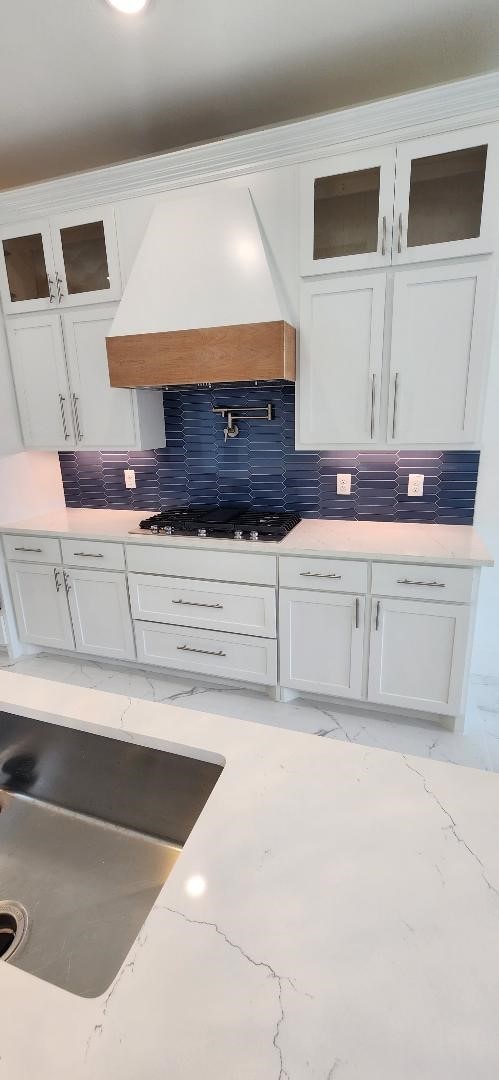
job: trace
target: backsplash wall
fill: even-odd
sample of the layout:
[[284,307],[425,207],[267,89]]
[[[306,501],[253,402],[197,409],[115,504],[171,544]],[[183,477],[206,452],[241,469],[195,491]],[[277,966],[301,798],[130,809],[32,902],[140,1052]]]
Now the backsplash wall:
[[[264,385],[243,384],[212,388],[172,389],[164,392],[167,447],[149,451],[64,452],[59,455],[67,507],[155,509],[177,505],[238,505],[296,511],[305,517],[472,524],[480,453],[471,451],[295,451],[294,446],[294,384],[278,382]],[[272,422],[240,420],[240,436],[224,444],[222,418],[212,412],[213,405],[264,406],[271,401],[276,415]],[[410,471],[425,473],[424,497],[407,497],[407,478]],[[336,495],[337,472],[352,472],[352,491],[350,496]],[[136,490],[125,489],[123,470],[130,467],[136,471]]]

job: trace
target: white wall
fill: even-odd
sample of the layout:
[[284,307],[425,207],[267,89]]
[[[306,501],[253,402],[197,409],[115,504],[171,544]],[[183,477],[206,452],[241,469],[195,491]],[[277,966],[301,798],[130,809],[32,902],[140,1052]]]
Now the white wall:
[[490,370],[487,394],[482,449],[481,453],[476,506],[474,523],[496,561],[496,567],[482,570],[472,668],[473,673],[499,678],[499,301],[496,305],[496,315],[491,354]]

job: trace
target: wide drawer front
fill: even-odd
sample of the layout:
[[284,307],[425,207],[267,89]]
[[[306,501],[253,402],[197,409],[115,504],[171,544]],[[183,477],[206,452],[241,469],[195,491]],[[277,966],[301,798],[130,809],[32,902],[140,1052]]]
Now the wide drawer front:
[[123,570],[125,566],[124,549],[122,545],[117,543],[70,539],[65,538],[61,540],[63,562],[69,566],[77,566],[100,569]]
[[473,571],[459,568],[424,565],[381,563],[374,563],[372,569],[372,592],[376,595],[396,596],[467,603],[471,601],[473,582]]
[[201,540],[199,549],[177,548],[162,546],[157,546],[128,545],[126,550],[128,569],[135,572],[150,573],[210,580],[275,585],[277,581],[276,557],[257,554],[246,554],[233,551],[215,551],[203,550]]
[[281,586],[292,588],[300,588],[359,593],[367,593],[367,564],[363,562],[334,559],[321,559],[297,557],[280,557],[279,562],[279,578]]
[[139,621],[134,623],[138,658],[149,664],[204,673],[274,686],[277,682],[277,645],[275,640],[209,631],[199,629],[191,631],[163,625]]
[[6,555],[9,560],[24,561],[44,563],[61,563],[61,551],[59,539],[51,537],[42,537],[30,535],[10,535],[4,535],[4,543]]
[[276,613],[275,588],[227,583],[213,583],[191,579],[174,579],[167,577],[129,573],[128,578],[132,612],[134,619],[263,636],[276,637]]

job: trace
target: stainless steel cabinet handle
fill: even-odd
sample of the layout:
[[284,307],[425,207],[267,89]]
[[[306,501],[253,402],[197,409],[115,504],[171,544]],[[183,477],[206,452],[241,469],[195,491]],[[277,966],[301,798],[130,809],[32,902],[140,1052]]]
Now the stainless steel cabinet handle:
[[171,601],[174,604],[186,606],[192,606],[205,608],[218,609],[223,610],[223,605],[219,603],[206,603],[202,602],[186,601],[182,599],[181,599]]
[[59,572],[57,568],[54,568],[54,575],[56,588],[57,592],[59,592],[62,585],[61,580],[60,582]]
[[381,606],[381,602],[379,599],[376,604],[375,626],[375,630],[377,631],[379,630],[380,614]]
[[300,576],[306,577],[310,577],[328,579],[341,579],[342,575],[334,573],[323,573],[317,572],[307,571],[305,572],[300,572]]
[[445,587],[445,583],[436,581],[410,580],[412,579],[397,579],[397,584],[417,586],[436,587]]
[[392,438],[395,438],[396,428],[397,412],[398,398],[398,394],[399,374],[400,373],[396,372],[394,378],[393,406],[392,425]]
[[358,629],[360,624],[360,603],[359,598],[355,598],[355,628]]
[[100,553],[73,552],[74,557],[95,558],[104,558],[104,554]]
[[77,434],[78,441],[82,441],[83,437],[82,426],[81,428],[79,409],[79,399],[77,395],[73,392],[73,403]]
[[65,404],[66,398],[61,394],[59,394],[59,400],[61,416],[64,436],[67,441],[70,437],[67,426],[65,411]]
[[42,549],[37,547],[17,546],[19,547],[14,547],[15,552],[16,551],[31,552],[38,553],[42,553]]
[[56,298],[53,294],[53,290],[54,284],[53,279],[49,276],[48,275],[47,279],[49,287],[49,301],[52,305]]
[[184,645],[182,646],[177,646],[177,651],[184,651],[204,655],[226,657],[226,653],[221,650],[217,651],[212,651],[199,649],[190,647]]
[[64,294],[62,288],[62,279],[58,272],[56,272],[56,281],[59,303],[63,298]]
[[382,222],[382,236],[381,253],[383,257],[386,253],[386,240],[387,224],[387,220],[386,215],[383,215]]
[[399,213],[398,224],[398,240],[397,249],[399,254],[401,253],[402,249],[403,221],[403,217],[402,213]]
[[71,580],[68,573],[64,569],[63,573],[65,586],[68,592],[71,588]]
[[371,379],[371,407],[370,426],[370,430],[371,440],[374,436],[374,425],[375,409],[376,387],[376,374],[372,372]]

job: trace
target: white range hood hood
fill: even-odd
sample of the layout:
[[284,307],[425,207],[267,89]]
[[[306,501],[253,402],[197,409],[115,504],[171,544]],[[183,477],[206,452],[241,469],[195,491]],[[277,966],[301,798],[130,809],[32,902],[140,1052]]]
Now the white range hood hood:
[[166,201],[155,208],[129,278],[107,342],[111,386],[149,386],[250,379],[294,378],[295,332],[287,320],[275,270],[272,265],[249,189],[234,189],[219,185]]

